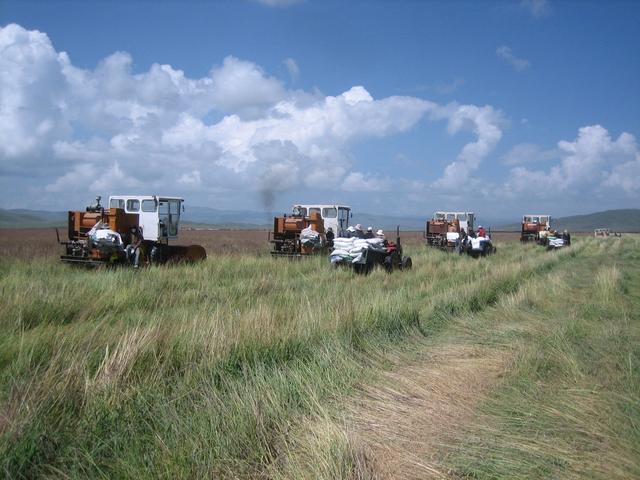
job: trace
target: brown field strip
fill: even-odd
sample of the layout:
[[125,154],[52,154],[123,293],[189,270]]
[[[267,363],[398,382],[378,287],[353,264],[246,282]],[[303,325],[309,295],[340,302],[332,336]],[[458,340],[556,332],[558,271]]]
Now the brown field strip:
[[464,345],[449,344],[435,348],[410,365],[403,366],[386,373],[378,384],[363,387],[359,396],[347,407],[348,431],[357,450],[369,452],[372,464],[360,475],[364,477],[371,476],[381,479],[401,478],[406,479],[455,478],[454,474],[443,467],[441,460],[447,449],[452,432],[457,432],[473,419],[475,407],[499,381],[506,371],[511,356],[509,352]]

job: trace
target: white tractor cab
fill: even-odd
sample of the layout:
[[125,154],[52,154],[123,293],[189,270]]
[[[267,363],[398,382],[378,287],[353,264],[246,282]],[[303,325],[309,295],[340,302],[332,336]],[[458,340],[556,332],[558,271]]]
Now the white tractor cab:
[[308,217],[311,213],[316,212],[320,214],[324,222],[324,227],[325,231],[331,228],[336,237],[341,237],[346,235],[346,231],[348,227],[351,214],[351,207],[342,205],[314,204],[297,204],[292,207],[292,212]]
[[184,198],[174,197],[150,195],[121,195],[109,197],[109,208],[119,208],[130,214],[138,214],[139,218],[138,224],[142,227],[142,232],[145,240],[161,243],[168,243],[168,239],[175,239],[178,237],[180,217],[183,207]]
[[448,223],[453,223],[454,220],[458,220],[460,228],[465,230],[468,233],[475,230],[475,216],[474,212],[452,212],[438,211],[434,213],[433,220],[445,221]]

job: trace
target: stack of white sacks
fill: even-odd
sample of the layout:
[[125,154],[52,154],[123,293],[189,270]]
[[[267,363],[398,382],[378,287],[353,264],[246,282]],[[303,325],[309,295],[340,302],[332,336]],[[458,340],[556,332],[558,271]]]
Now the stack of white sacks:
[[366,239],[356,238],[345,238],[339,237],[334,239],[334,250],[331,252],[330,257],[331,263],[336,263],[347,262],[356,263],[360,261],[365,251],[369,250],[381,252],[386,252],[386,248],[384,245],[384,240],[380,238],[370,238]]

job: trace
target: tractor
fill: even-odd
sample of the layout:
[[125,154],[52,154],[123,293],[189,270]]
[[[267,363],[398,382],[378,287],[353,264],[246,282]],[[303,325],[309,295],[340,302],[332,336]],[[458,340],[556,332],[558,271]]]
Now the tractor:
[[331,239],[345,232],[350,214],[350,207],[339,205],[307,205],[295,204],[292,209],[292,214],[274,217],[273,231],[269,235],[269,241],[274,245],[271,254],[276,257],[302,258],[313,254],[326,252],[331,245]]
[[61,241],[59,232],[56,228],[57,241],[65,247],[65,252],[60,258],[63,263],[83,265],[91,267],[105,265],[125,265],[130,264],[125,253],[125,248],[132,243],[134,229],[141,238],[140,250],[145,264],[159,264],[169,262],[189,262],[203,260],[207,257],[203,247],[199,245],[184,246],[170,245],[168,241],[178,239],[180,216],[183,209],[183,199],[178,197],[126,195],[124,196],[110,196],[108,209],[101,205],[101,197],[97,197],[96,203],[88,207],[83,211],[68,211],[68,241]]
[[547,233],[551,228],[550,222],[551,218],[549,215],[524,215],[522,220],[520,241],[524,243],[532,241],[539,243],[544,242],[543,238],[547,237]]
[[459,244],[460,235],[463,229],[467,235],[474,231],[475,214],[472,212],[449,212],[439,211],[434,213],[433,218],[426,222],[424,236],[426,245],[448,251],[453,252]]

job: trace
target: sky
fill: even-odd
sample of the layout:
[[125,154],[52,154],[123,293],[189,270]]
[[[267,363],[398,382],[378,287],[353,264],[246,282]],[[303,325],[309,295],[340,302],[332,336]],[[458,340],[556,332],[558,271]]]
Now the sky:
[[126,194],[182,195],[188,204],[228,210],[289,210],[291,203],[342,203],[360,212],[429,217],[434,210],[468,210],[486,218],[516,219],[524,213],[548,213],[558,216],[640,206],[640,2],[523,0],[487,2],[282,0],[191,1],[0,1],[0,208],[80,209],[97,195]]

